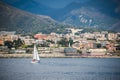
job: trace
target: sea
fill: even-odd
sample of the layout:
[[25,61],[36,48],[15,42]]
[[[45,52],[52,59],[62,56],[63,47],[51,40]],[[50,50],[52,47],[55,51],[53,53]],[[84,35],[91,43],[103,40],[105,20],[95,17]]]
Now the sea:
[[36,64],[31,63],[32,58],[0,58],[0,80],[120,80],[120,58],[41,58],[41,59],[40,63],[36,63]]

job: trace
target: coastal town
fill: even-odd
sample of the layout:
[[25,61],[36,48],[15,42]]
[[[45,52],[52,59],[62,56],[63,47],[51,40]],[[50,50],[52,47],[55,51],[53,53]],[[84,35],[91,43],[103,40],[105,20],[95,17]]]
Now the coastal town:
[[14,31],[1,31],[0,34],[0,57],[1,57],[7,54],[11,55],[16,54],[22,55],[22,57],[26,57],[24,55],[30,54],[29,55],[31,56],[32,54],[34,42],[35,43],[37,44],[37,48],[39,52],[39,55],[43,57],[61,57],[74,56],[78,57],[85,56],[92,56],[90,57],[99,56],[120,56],[120,34],[118,31],[117,33],[113,32],[103,31],[99,32],[95,32],[89,33],[91,32],[86,32],[82,33],[82,29],[67,28],[67,29],[69,33],[63,34],[58,34],[54,32],[52,32],[49,34],[44,34],[40,32],[39,32],[36,34],[16,34],[16,32]]

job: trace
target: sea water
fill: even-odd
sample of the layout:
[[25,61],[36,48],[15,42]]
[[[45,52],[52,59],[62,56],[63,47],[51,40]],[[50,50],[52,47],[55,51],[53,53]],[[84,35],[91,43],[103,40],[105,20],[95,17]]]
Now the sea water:
[[41,62],[38,64],[32,64],[30,58],[1,58],[0,61],[0,80],[120,80],[120,59],[118,58],[41,58]]

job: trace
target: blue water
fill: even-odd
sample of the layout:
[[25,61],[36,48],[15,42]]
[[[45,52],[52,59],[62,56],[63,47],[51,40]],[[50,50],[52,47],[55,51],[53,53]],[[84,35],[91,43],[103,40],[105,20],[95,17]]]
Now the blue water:
[[97,58],[42,58],[40,64],[34,64],[30,63],[31,59],[29,58],[1,58],[0,61],[0,80],[120,80],[120,59],[116,59],[110,58],[111,59]]

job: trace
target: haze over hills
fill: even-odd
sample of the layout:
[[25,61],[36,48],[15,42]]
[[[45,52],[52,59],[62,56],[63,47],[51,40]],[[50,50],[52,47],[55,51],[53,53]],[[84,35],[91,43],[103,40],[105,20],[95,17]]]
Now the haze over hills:
[[[52,8],[49,6],[45,5],[40,2],[40,0],[1,0],[5,2],[7,2],[6,3],[23,10],[39,15],[38,14],[46,15],[52,17],[52,18],[65,24],[69,24],[79,28],[80,27],[88,27],[104,29],[109,30],[120,31],[119,25],[120,19],[120,7],[119,0],[87,0],[84,2],[80,2],[80,0],[73,0],[73,2],[69,4],[62,8]],[[58,3],[55,4],[63,4],[58,2]]]
[[[7,31],[5,30],[9,31],[7,30],[12,31],[17,31],[19,33],[27,32],[28,33],[34,33],[38,32],[49,33],[53,31],[56,32],[60,32],[64,30],[60,30],[65,26],[62,24],[61,24],[58,22],[54,20],[48,16],[38,15],[32,14],[28,12],[23,11],[8,5],[2,2],[0,2],[0,31],[4,30]],[[60,29],[58,30],[55,29]]]

